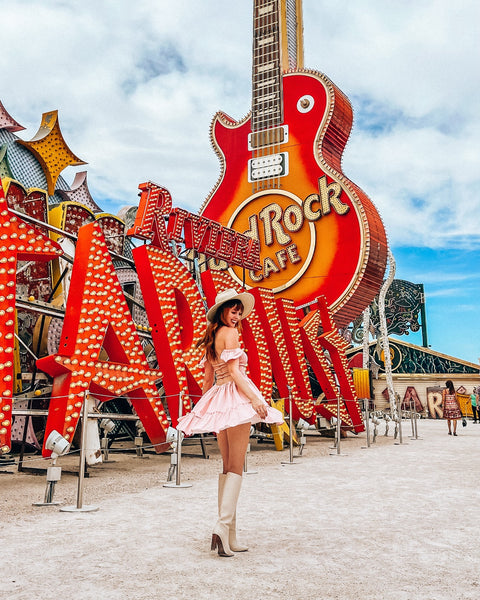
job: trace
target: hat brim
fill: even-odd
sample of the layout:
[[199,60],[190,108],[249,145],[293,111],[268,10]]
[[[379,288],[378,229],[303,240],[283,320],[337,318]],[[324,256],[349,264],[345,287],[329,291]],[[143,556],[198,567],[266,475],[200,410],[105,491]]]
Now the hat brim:
[[212,306],[207,313],[207,320],[212,323],[216,315],[218,310],[225,304],[234,300],[238,300],[242,303],[243,307],[243,311],[240,319],[243,319],[249,315],[252,311],[255,303],[255,299],[253,295],[248,292],[244,292],[237,294]]

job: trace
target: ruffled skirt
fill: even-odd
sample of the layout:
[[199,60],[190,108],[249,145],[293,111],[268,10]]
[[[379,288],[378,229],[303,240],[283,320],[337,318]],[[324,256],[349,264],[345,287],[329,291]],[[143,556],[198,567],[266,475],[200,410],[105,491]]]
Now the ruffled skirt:
[[[261,422],[272,424],[282,424],[284,420],[280,411],[268,405],[266,401],[262,398],[267,408],[267,415],[265,419],[260,418],[249,400],[238,389],[233,381],[222,385],[215,385],[202,396],[190,413],[180,418],[177,427],[187,435],[205,433],[218,432],[228,428],[247,423],[255,424]],[[250,379],[246,379],[260,397],[260,392]]]

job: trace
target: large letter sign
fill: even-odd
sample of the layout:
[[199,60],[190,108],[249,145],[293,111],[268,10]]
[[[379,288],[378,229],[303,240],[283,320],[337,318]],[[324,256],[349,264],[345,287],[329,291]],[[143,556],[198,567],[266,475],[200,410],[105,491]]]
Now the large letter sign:
[[12,405],[13,399],[13,358],[15,331],[15,301],[17,260],[48,261],[61,255],[62,251],[58,245],[40,232],[14,215],[9,211],[0,179],[0,353],[0,453],[9,452],[11,445]]
[[191,401],[201,396],[201,385],[203,378],[203,370],[199,365],[203,351],[194,347],[194,343],[204,334],[206,327],[205,308],[195,282],[186,268],[175,256],[158,248],[143,245],[133,251],[143,295],[146,300],[145,305],[152,331],[152,337],[158,357],[162,359],[163,383],[173,428],[177,425],[179,405],[178,395],[182,391],[183,415],[191,409]]
[[[88,392],[103,401],[124,395],[129,398],[156,450],[161,452],[169,422],[155,382],[162,380],[172,426],[177,424],[180,393],[183,399],[182,412],[188,412],[201,393],[202,370],[198,365],[202,352],[194,346],[206,329],[205,299],[212,305],[217,292],[236,285],[227,272],[209,270],[202,273],[203,298],[190,272],[171,251],[173,238],[163,235],[164,222],[160,220],[151,244],[138,247],[133,251],[160,370],[151,368],[147,361],[98,221],[80,227],[61,338],[57,353],[37,360],[38,367],[54,377],[45,437],[54,429],[71,442]],[[355,394],[344,358],[344,348],[324,301],[299,324],[296,306],[288,298],[276,298],[270,289],[256,288],[251,290],[257,299],[255,309],[244,322],[243,341],[248,352],[250,374],[266,399],[271,398],[274,382],[282,399],[292,394],[294,417],[314,420],[316,411],[329,417],[336,413],[335,396],[342,395],[341,418],[345,425],[359,431],[363,428]],[[1,213],[1,237],[3,241],[0,272],[0,309],[5,319],[1,322],[3,379],[0,431],[3,452],[9,452],[11,427],[14,331],[15,267],[17,257],[47,260],[61,255],[61,250],[54,243],[11,215],[6,207]],[[310,388],[305,353],[328,400],[327,404],[315,405]],[[135,232],[148,239],[151,230],[138,219]],[[331,376],[332,365],[337,373],[337,381]],[[175,219],[175,210],[170,210],[170,217]],[[317,335],[321,324],[323,335]],[[327,349],[330,360],[323,355]],[[161,214],[157,199],[156,210]]]
[[[58,353],[38,360],[37,365],[53,377],[53,387],[45,438],[54,429],[60,432],[67,440],[71,441],[78,421],[86,392],[90,392],[103,401],[122,395],[128,396],[157,452],[164,450],[159,446],[164,442],[168,422],[155,384],[162,376],[161,372],[149,367],[101,231],[98,223],[90,223],[80,229],[61,339]],[[102,348],[108,354],[108,360],[101,360],[100,355]],[[44,447],[43,455],[48,457],[49,453]]]
[[[316,406],[319,413],[328,418],[337,415],[337,398],[340,397],[340,418],[344,426],[351,427],[357,432],[363,431],[364,427],[355,390],[352,376],[348,368],[345,352],[347,344],[339,335],[324,297],[318,297],[317,302],[317,308],[306,315],[300,324],[301,328],[304,351],[325,395],[326,402]],[[328,351],[329,359],[325,356],[324,351]]]

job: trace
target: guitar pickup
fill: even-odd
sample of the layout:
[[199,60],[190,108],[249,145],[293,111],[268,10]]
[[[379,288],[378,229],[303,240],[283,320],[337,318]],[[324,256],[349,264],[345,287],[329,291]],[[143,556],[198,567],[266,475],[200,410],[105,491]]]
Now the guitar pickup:
[[274,145],[282,144],[288,142],[288,125],[285,125],[277,127],[271,128],[251,133],[248,136],[248,149],[253,150],[260,148],[268,147]]
[[251,159],[248,162],[248,181],[252,182],[268,178],[281,177],[288,175],[289,169],[288,152],[273,154]]

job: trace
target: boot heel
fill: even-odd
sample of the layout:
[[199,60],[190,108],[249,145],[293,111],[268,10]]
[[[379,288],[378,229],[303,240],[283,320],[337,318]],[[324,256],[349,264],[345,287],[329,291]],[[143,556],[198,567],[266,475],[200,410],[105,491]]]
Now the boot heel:
[[218,555],[224,557],[230,557],[234,554],[230,554],[225,551],[221,537],[217,534],[213,534],[212,537],[211,546],[211,550],[213,551],[218,548]]

